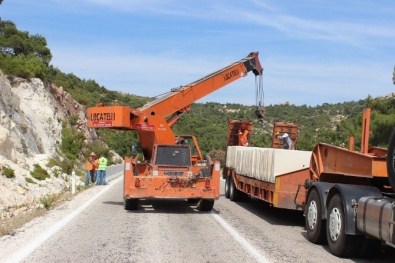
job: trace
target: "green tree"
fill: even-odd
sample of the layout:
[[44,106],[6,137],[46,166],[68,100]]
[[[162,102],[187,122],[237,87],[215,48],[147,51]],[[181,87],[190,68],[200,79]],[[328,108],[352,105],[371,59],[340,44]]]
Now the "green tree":
[[37,57],[40,61],[46,65],[48,65],[52,57],[50,50],[47,46],[46,39],[42,36],[37,34],[31,36],[28,32],[24,31],[19,31],[14,23],[10,21],[4,21],[0,19],[0,50],[3,55],[8,56],[12,55],[13,56],[25,55],[26,56],[32,55]]
[[71,128],[66,126],[67,125],[63,125],[62,134],[62,140],[60,146],[60,148],[65,156],[69,159],[72,160],[76,160],[83,146],[84,136],[82,132],[76,131]]
[[0,67],[5,74],[11,75],[15,75],[26,79],[35,77],[45,79],[47,75],[47,68],[36,56],[32,55],[26,55],[22,54],[17,56],[5,56],[0,53]]

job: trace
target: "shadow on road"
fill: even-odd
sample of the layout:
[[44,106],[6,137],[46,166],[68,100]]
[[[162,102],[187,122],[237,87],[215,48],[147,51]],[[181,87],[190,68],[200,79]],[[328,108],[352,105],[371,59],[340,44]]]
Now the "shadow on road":
[[[236,202],[239,206],[252,213],[264,220],[274,225],[295,226],[299,226],[303,228],[303,231],[300,232],[303,237],[308,241],[306,231],[304,225],[304,220],[303,211],[296,211],[292,210],[275,208],[264,202],[258,199],[253,198],[246,202]],[[395,262],[395,248],[388,246],[383,245],[380,250],[380,253],[375,257],[369,259],[365,258],[350,258],[349,260],[353,262],[359,263],[378,262],[386,263],[391,262]],[[331,253],[327,245],[320,245],[329,253]]]
[[260,200],[252,197],[249,201],[243,202],[234,202],[243,208],[259,217],[264,220],[274,225],[300,226],[304,226],[304,217],[302,211],[298,211],[285,209],[275,208],[264,202]]
[[103,204],[116,205],[123,206],[123,202],[121,201],[122,202],[116,201],[106,201],[104,202],[103,203]]
[[[131,213],[159,213],[182,214],[201,214],[214,213],[219,214],[219,212],[213,208],[213,210],[206,212],[202,212],[197,209],[197,203],[195,202],[188,201],[184,199],[140,199],[138,204],[138,209],[136,210],[125,211]],[[117,205],[123,207],[124,202],[114,201],[106,201],[102,203],[104,204],[113,205]]]

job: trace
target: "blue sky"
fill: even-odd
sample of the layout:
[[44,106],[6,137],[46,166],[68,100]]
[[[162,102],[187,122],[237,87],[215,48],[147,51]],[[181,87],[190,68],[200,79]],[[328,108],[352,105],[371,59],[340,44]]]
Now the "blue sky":
[[[61,0],[4,0],[0,8],[0,19],[14,21],[18,28],[31,34],[40,34],[46,38],[53,57],[51,64],[67,73],[73,73],[83,79],[93,79],[108,89],[152,97],[166,92],[173,88],[192,82],[246,56],[252,51],[260,51],[260,60],[264,68],[263,84],[265,105],[288,102],[298,105],[317,105],[363,99],[370,95],[374,97],[386,95],[395,91],[395,87],[392,83],[392,74],[395,63],[395,1],[387,0],[378,1],[322,0],[287,0],[281,1],[247,0],[242,1],[226,0],[143,0],[81,0],[77,1]],[[253,73],[205,97],[200,102],[240,103],[247,105],[255,105],[255,79]]]

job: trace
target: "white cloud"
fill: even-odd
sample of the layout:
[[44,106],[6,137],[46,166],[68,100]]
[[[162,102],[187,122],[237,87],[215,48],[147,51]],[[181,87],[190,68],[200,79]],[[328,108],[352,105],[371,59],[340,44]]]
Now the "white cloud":
[[[173,53],[163,54],[132,53],[120,55],[114,55],[110,53],[95,53],[89,49],[68,50],[60,49],[54,56],[53,64],[66,72],[72,72],[82,78],[95,80],[100,84],[111,90],[117,90],[133,94],[152,97],[168,92],[173,88],[188,84],[244,57],[243,56],[226,61],[221,55],[207,57],[200,54],[187,56]],[[265,96],[265,104],[281,103],[287,101],[297,104],[317,105],[327,102],[338,102],[363,99],[370,95],[374,96],[385,95],[393,91],[393,87],[390,81],[391,66],[387,69],[388,65],[382,65],[377,62],[371,62],[368,67],[366,63],[345,61],[341,65],[336,61],[332,62],[308,60],[301,57],[289,57],[273,56],[261,61],[265,68],[263,80]],[[200,101],[209,101],[237,103],[255,105],[255,82],[253,74],[249,74],[248,76],[229,85],[206,97]]]
[[[192,82],[246,55],[253,50],[260,50],[265,73],[264,80],[266,104],[288,101],[298,104],[316,104],[364,98],[368,95],[384,95],[394,90],[391,81],[395,53],[391,45],[395,39],[394,22],[391,9],[365,0],[358,7],[346,6],[340,1],[328,3],[311,1],[281,3],[270,1],[198,1],[179,1],[171,0],[131,1],[88,0],[80,1],[48,0],[53,3],[48,8],[54,12],[48,12],[43,3],[30,17],[20,17],[20,21],[47,21],[49,14],[56,14],[50,17],[63,29],[49,27],[45,23],[38,26],[47,29],[46,33],[40,31],[47,39],[53,55],[53,64],[66,72],[72,72],[81,78],[92,79],[108,88],[145,96],[154,96],[168,91],[172,88]],[[249,76],[205,98],[206,101],[230,102],[248,104],[255,104],[253,76]],[[102,16],[109,9],[108,24],[102,22]],[[143,29],[134,28],[140,20]],[[171,26],[165,25],[163,21],[171,21]],[[177,29],[186,30],[178,35]],[[75,21],[86,23],[83,27]],[[313,12],[305,12],[306,6]],[[28,19],[38,14],[35,20]],[[34,23],[27,23],[33,29]]]
[[[138,95],[152,97],[169,91],[174,88],[191,83],[217,70],[243,58],[235,58],[234,61],[225,61],[221,58],[216,58],[190,55],[186,56],[171,54],[152,54],[132,53],[120,55],[116,55],[109,53],[95,53],[90,50],[85,50],[81,49],[75,50],[67,50],[62,48],[54,51],[53,65],[59,68],[66,72],[73,73],[82,78],[95,80],[109,89],[122,91]],[[213,100],[221,98],[214,97]]]

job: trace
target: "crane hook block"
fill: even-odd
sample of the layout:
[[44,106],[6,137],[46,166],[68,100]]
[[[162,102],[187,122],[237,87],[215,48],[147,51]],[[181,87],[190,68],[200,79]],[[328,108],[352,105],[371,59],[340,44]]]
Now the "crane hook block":
[[264,119],[265,111],[265,109],[264,108],[260,106],[261,107],[258,107],[255,111],[255,113],[258,119],[258,122],[262,124]]

